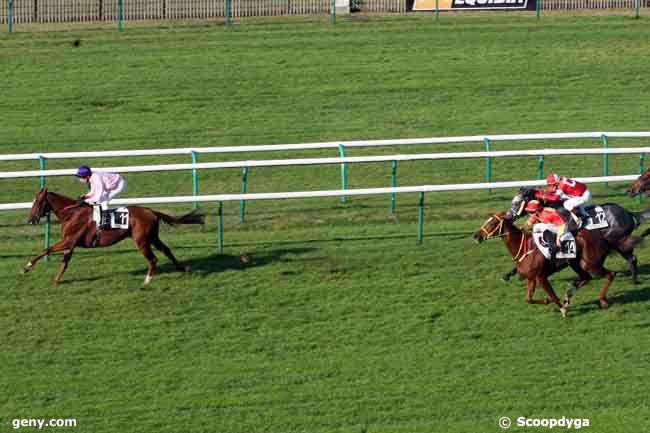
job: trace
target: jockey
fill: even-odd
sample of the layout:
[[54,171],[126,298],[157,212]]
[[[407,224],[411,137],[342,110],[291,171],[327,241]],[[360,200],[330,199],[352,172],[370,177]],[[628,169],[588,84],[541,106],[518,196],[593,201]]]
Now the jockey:
[[544,198],[548,197],[550,198],[555,194],[563,203],[563,207],[570,212],[574,219],[578,222],[577,218],[574,215],[574,208],[578,211],[580,216],[585,217],[587,216],[583,206],[591,201],[592,195],[586,184],[580,182],[566,177],[561,177],[554,173],[550,173],[547,178],[547,184],[549,187],[545,190],[545,194]]
[[100,223],[97,230],[101,230],[110,228],[110,223],[108,219],[108,205],[110,201],[126,189],[127,184],[123,177],[118,174],[106,172],[92,171],[86,164],[79,167],[75,176],[79,178],[81,183],[88,184],[90,188],[89,192],[81,196],[80,199],[90,204],[99,209],[100,215]]
[[549,207],[543,207],[538,200],[530,200],[525,207],[525,211],[531,214],[527,222],[531,226],[535,223],[535,231],[543,232],[543,236],[549,247],[549,252],[552,260],[554,259],[558,247],[560,247],[560,240],[562,236],[567,230],[567,221],[557,210]]

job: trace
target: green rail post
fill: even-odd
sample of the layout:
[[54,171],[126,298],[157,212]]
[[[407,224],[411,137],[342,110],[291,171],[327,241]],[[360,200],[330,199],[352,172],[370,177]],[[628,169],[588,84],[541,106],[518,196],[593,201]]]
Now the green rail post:
[[7,13],[8,33],[12,33],[13,29],[13,25],[14,5],[13,0],[8,0],[7,9]]
[[[490,183],[491,181],[491,159],[490,157],[486,157],[485,162],[485,179],[486,183]],[[485,149],[487,153],[491,151],[491,143],[489,139],[490,138],[484,138]],[[491,189],[488,189],[488,192],[491,192]]]
[[[397,185],[397,161],[392,161],[391,182],[391,187],[396,187]],[[391,214],[395,214],[395,193],[391,193],[390,196],[390,210]]]
[[435,0],[435,18],[436,22],[439,22],[439,0]]
[[638,19],[640,18],[640,0],[635,0],[635,10],[636,10],[635,14],[635,18]]
[[536,3],[536,17],[537,21],[539,21],[541,16],[541,4],[542,0],[537,0]]
[[[50,225],[51,221],[49,212],[46,217],[46,220],[44,236],[44,248],[49,248],[50,244]],[[43,156],[39,156],[39,167],[41,171],[44,171],[46,167],[45,159]],[[40,176],[40,187],[42,190],[45,186],[45,176]],[[49,260],[49,255],[45,255],[45,261]]]
[[117,12],[118,28],[118,32],[122,32],[123,26],[123,0],[118,0],[117,3]]
[[222,218],[223,210],[223,202],[219,202],[218,208],[217,221],[217,237],[218,249],[219,253],[223,253],[224,248],[223,237],[223,216]]
[[336,23],[336,0],[331,0],[331,24],[335,25]]
[[[347,171],[345,162],[341,162],[341,189],[346,191],[347,187]],[[341,158],[345,158],[346,154],[345,153],[345,148],[343,144],[338,144],[339,152]],[[347,201],[347,196],[341,196],[341,203],[346,203]]]
[[417,243],[422,245],[423,241],[423,232],[424,210],[424,194],[425,193],[421,192],[419,197],[418,214],[418,238]]
[[[643,153],[640,154],[639,163],[639,172],[641,176],[644,172],[644,162],[645,154]],[[643,194],[641,193],[637,195],[637,202],[640,203],[641,203]]]
[[[244,195],[247,191],[247,185],[248,167],[244,167],[242,170],[242,184],[241,191]],[[245,221],[246,200],[241,200],[240,203],[240,223],[244,223]]]
[[[193,150],[191,151],[192,165],[193,165],[192,172],[192,194],[195,198],[198,194],[198,172],[195,166],[197,162],[197,152]],[[195,201],[193,204],[193,209],[197,209],[199,204]]]
[[544,157],[544,155],[540,155],[538,156],[537,167],[537,178],[541,180],[542,178],[543,180]]
[[231,21],[232,13],[232,0],[226,0],[226,5],[225,16],[226,26],[229,30],[230,29],[232,25],[232,19]]
[[[603,176],[607,176],[609,175],[608,166],[608,154],[606,153],[604,154],[603,155]],[[608,139],[607,135],[604,134],[600,137],[602,138],[603,146],[604,149],[608,149]],[[605,187],[608,187],[608,182],[605,182]]]

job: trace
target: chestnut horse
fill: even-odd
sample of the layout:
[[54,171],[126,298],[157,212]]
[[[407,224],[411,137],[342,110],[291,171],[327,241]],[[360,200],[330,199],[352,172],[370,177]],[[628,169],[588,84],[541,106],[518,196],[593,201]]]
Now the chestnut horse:
[[[472,237],[479,243],[486,240],[502,236],[505,245],[515,263],[517,272],[527,281],[527,289],[526,302],[530,304],[547,304],[552,302],[558,305],[563,316],[565,316],[572,297],[576,289],[581,287],[592,278],[590,274],[606,277],[605,285],[601,288],[599,299],[601,308],[608,308],[607,297],[607,292],[616,274],[602,266],[611,248],[598,231],[581,231],[576,238],[576,259],[558,259],[550,262],[536,247],[531,234],[524,232],[513,224],[512,215],[502,212],[491,216]],[[568,264],[578,275],[571,290],[567,292],[564,304],[561,303],[548,279],[549,276],[565,268]],[[538,284],[543,287],[548,297],[546,300],[533,300],[535,289]]]
[[630,186],[626,191],[627,195],[631,197],[635,197],[641,193],[645,193],[646,195],[650,195],[650,167],[638,177]]
[[28,223],[37,224],[40,219],[51,212],[55,214],[61,223],[61,240],[50,247],[45,249],[29,261],[22,269],[22,273],[27,273],[43,256],[56,252],[63,251],[63,261],[58,272],[54,278],[52,284],[59,283],[76,247],[89,248],[110,246],[130,236],[148,261],[148,270],[144,282],[145,286],[150,282],[155,272],[157,259],[152,250],[152,245],[167,256],[178,270],[189,273],[190,269],[181,265],[167,246],[159,239],[159,226],[161,221],[171,224],[203,224],[203,215],[193,212],[180,217],[171,216],[147,208],[132,206],[128,207],[129,213],[129,229],[117,229],[103,230],[96,246],[94,242],[97,232],[97,227],[92,217],[93,213],[93,207],[87,204],[80,204],[70,198],[42,189],[37,194],[30,212]]

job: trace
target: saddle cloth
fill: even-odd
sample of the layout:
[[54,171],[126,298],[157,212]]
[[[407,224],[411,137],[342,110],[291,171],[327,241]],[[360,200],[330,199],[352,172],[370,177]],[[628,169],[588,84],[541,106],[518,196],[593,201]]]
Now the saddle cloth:
[[[123,229],[125,230],[129,228],[129,213],[128,208],[124,207],[118,207],[120,208],[109,209],[106,211],[109,215],[110,229]],[[93,206],[93,221],[99,226],[101,222],[100,211],[100,206]]]
[[[576,242],[574,237],[570,232],[566,232],[560,239],[560,247],[556,253],[555,259],[569,259],[576,258]],[[548,261],[550,258],[550,253],[548,244],[543,236],[545,229],[541,227],[535,230],[536,226],[533,227],[533,239],[538,249],[539,249]]]
[[585,212],[587,213],[588,217],[584,221],[584,228],[588,230],[592,230],[597,229],[608,227],[608,223],[606,217],[604,209],[600,206],[590,206],[585,208]]

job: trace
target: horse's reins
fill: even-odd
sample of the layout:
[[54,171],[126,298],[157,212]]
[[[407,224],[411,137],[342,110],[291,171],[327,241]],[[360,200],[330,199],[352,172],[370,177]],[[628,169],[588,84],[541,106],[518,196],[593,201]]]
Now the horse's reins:
[[[494,214],[482,227],[481,225],[481,229],[486,235],[486,240],[504,236],[514,233],[512,232],[508,232],[502,233],[504,223],[504,219]],[[521,241],[517,253],[512,258],[514,262],[521,261],[534,250],[527,251],[526,236],[522,233]],[[496,218],[499,222],[493,230],[489,231],[483,227],[487,222],[491,221],[492,218]]]

